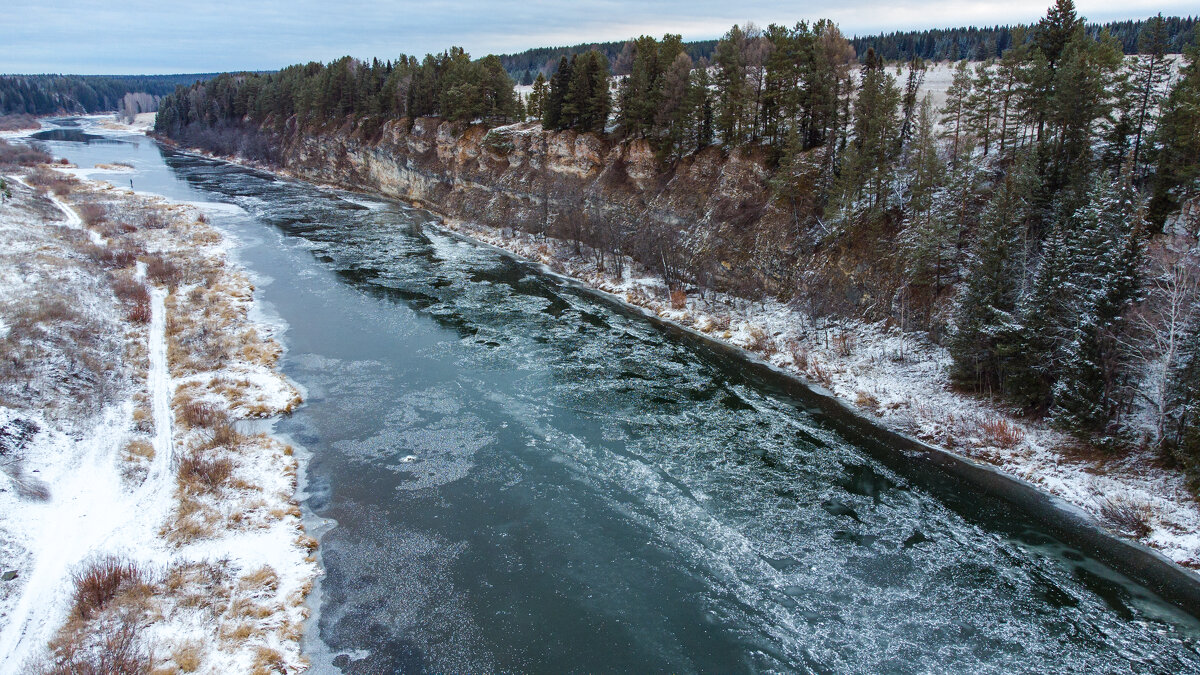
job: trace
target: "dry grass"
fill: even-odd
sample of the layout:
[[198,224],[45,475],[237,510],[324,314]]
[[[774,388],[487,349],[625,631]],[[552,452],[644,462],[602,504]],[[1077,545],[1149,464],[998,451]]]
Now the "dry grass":
[[239,578],[239,586],[243,589],[252,592],[275,592],[278,588],[279,576],[271,566],[264,566],[256,570],[247,573]]
[[93,562],[73,575],[74,591],[72,615],[87,620],[104,609],[116,596],[119,590],[147,585],[149,576],[145,570],[129,560],[113,556],[108,556]]
[[874,412],[878,411],[880,403],[877,397],[865,391],[859,390],[856,394],[855,405],[861,409],[868,410]]
[[178,265],[160,255],[147,255],[145,259],[147,277],[154,283],[172,288],[177,287],[183,280],[183,272]]
[[233,470],[233,463],[227,458],[206,458],[194,453],[181,459],[179,463],[178,474],[179,487],[183,490],[195,494],[218,491],[231,477]]
[[687,296],[685,291],[679,289],[670,291],[670,302],[672,309],[678,310],[685,309],[687,305]]
[[274,673],[281,673],[286,671],[286,663],[281,655],[277,650],[263,646],[255,647],[255,655],[253,666],[252,675],[270,675]]
[[178,505],[174,519],[170,524],[163,526],[161,535],[171,543],[177,545],[182,545],[189,542],[210,537],[214,532],[214,523],[220,522],[220,515],[216,510],[193,497],[191,493],[181,489],[178,493]]
[[776,352],[777,350],[774,340],[766,333],[764,329],[758,326],[751,326],[748,330],[749,339],[748,348],[752,351],[768,356]]
[[153,415],[149,407],[144,405],[140,405],[134,408],[132,416],[135,430],[144,433],[152,433],[154,430],[154,424]]
[[1003,418],[998,417],[982,421],[979,426],[982,435],[986,443],[1002,448],[1012,448],[1017,446],[1025,439],[1026,433],[1021,427]]
[[191,640],[182,643],[175,646],[171,653],[172,660],[176,665],[180,671],[188,673],[195,672],[199,670],[204,661],[205,651],[203,643],[195,640]]
[[1103,498],[1097,501],[1098,512],[1102,519],[1112,528],[1122,534],[1138,539],[1146,536],[1151,532],[1150,519],[1152,515],[1152,509],[1146,503],[1123,497]]
[[222,425],[229,425],[228,415],[213,405],[202,401],[191,400],[180,405],[176,401],[175,410],[176,420],[189,428],[194,428],[214,429]]
[[152,460],[155,455],[155,451],[151,442],[141,439],[132,439],[126,443],[124,450],[127,460]]

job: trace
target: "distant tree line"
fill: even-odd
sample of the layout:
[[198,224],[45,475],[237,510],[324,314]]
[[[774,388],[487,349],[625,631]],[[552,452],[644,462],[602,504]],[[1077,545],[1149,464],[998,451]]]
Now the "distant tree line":
[[[871,49],[882,58],[892,61],[907,61],[917,57],[927,60],[984,60],[1000,56],[1003,52],[1033,35],[1027,26],[966,27],[895,32],[854,38],[850,41],[860,55]],[[1130,55],[1138,53],[1138,40],[1145,27],[1145,20],[1125,20],[1101,24],[1091,23],[1084,26],[1085,33],[1096,39],[1104,32],[1116,39],[1125,54]],[[1165,17],[1163,21],[1166,34],[1166,53],[1181,53],[1194,40],[1196,17]]]
[[143,93],[153,96],[160,96],[170,93],[180,84],[190,84],[212,78],[216,74],[189,74],[188,75],[126,76],[28,75],[14,75],[0,76],[0,115],[21,114],[38,115],[90,113],[116,111],[127,93]]
[[[1014,44],[1014,32],[1022,28],[1024,36],[1029,34],[1028,26],[967,27],[896,32],[854,37],[849,40],[860,58],[864,58],[869,49],[888,61],[908,61],[915,57],[938,61],[967,59],[980,60],[997,57]],[[631,72],[636,40],[581,44],[565,47],[544,47],[499,56],[504,68],[517,83],[531,86],[539,73],[548,78],[555,70],[562,59],[591,51],[598,51],[610,61],[613,75],[626,75]],[[1118,40],[1125,54],[1137,54],[1137,41],[1144,28],[1144,20],[1124,20],[1101,24],[1091,23],[1084,25],[1088,34],[1095,38],[1106,31]],[[1196,17],[1165,17],[1167,53],[1180,53],[1193,41]],[[711,62],[719,40],[683,42],[683,48],[695,63],[703,59]]]
[[[793,223],[747,278],[770,279],[782,293],[806,274],[805,262],[834,251],[847,268],[865,267],[890,280],[890,312],[908,328],[925,328],[951,351],[951,375],[959,387],[997,398],[1104,448],[1150,444],[1200,474],[1200,247],[1200,45],[1191,44],[1179,74],[1171,75],[1169,20],[1157,16],[1140,23],[1136,57],[1126,58],[1118,36],[1088,30],[1070,0],[1057,0],[1040,23],[1011,31],[1011,45],[994,59],[957,65],[941,106],[919,92],[929,63],[918,56],[895,68],[869,47],[862,56],[831,21],[730,29],[707,57],[694,58],[677,34],[629,42],[628,74],[613,91],[610,59],[599,49],[561,57],[550,78],[539,72],[526,103],[518,100],[500,57],[472,60],[460,50],[381,63],[342,59],[326,66],[314,63],[264,75],[227,75],[177,91],[162,100],[156,128],[177,138],[251,122],[383,120],[428,115],[493,126],[529,116],[549,129],[570,129],[650,144],[667,170],[672,163],[710,147],[761,156],[769,173],[770,199]],[[678,232],[616,223],[591,223],[582,206],[559,234],[597,250],[638,254],[672,286],[701,279],[707,272],[686,266]]]
[[274,73],[224,74],[186,88],[181,86],[160,101],[155,129],[173,136],[205,130],[239,128],[246,120],[257,126],[268,120],[284,121],[296,115],[304,123],[318,123],[350,117],[369,118],[380,123],[385,119],[438,116],[454,121],[478,122],[493,125],[523,118],[523,106],[514,94],[513,83],[494,55],[474,61],[457,46],[440,54],[425,56],[423,60],[403,55],[393,61],[362,61],[347,57],[325,64],[294,65]]

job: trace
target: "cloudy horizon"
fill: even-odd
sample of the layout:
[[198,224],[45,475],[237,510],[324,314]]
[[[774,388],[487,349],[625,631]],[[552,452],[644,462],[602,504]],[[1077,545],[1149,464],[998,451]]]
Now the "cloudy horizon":
[[[422,55],[458,45],[474,55],[520,52],[530,48],[621,40],[643,34],[681,33],[686,41],[717,38],[735,23],[792,24],[800,20],[833,19],[848,36],[902,30],[1029,23],[1043,15],[1051,0],[979,1],[972,2],[848,0],[781,3],[747,0],[733,7],[727,2],[670,0],[656,3],[633,3],[620,0],[585,0],[567,5],[543,0],[488,2],[465,0],[434,2],[347,0],[339,4],[309,0],[246,2],[215,1],[203,6],[180,6],[147,0],[130,0],[121,4],[91,0],[66,0],[52,5],[18,0],[0,27],[0,73],[147,74],[272,70],[294,63],[331,60],[343,56],[390,59],[402,53]],[[1195,13],[1194,5],[1180,1],[1078,1],[1079,13],[1092,21],[1139,19],[1158,13],[1184,16]]]

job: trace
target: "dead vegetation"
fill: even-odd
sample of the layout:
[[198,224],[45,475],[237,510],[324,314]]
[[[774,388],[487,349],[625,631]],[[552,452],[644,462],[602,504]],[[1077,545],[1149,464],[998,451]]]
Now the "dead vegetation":
[[49,163],[52,159],[51,155],[38,147],[22,144],[12,144],[0,138],[0,167],[10,168],[15,167],[31,167]]
[[73,575],[72,607],[67,621],[51,643],[48,661],[34,670],[50,675],[86,674],[143,675],[154,667],[153,649],[141,635],[141,627],[150,615],[157,582],[149,571],[128,559],[112,556],[107,556],[90,562]]
[[1097,501],[1097,510],[1102,520],[1113,529],[1122,534],[1137,539],[1147,536],[1151,531],[1150,520],[1152,512],[1148,504],[1128,498],[1118,497],[1114,498],[1103,498]]
[[194,494],[219,491],[228,481],[233,471],[233,463],[228,457],[211,458],[202,456],[196,452],[181,459],[179,464],[178,477],[180,489]]

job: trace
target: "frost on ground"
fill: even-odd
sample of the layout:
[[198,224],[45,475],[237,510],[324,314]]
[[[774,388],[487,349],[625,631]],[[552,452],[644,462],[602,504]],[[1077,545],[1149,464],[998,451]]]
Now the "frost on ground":
[[[274,368],[281,349],[265,328],[249,320],[253,289],[244,273],[226,264],[226,241],[191,210],[41,169],[14,183],[14,198],[0,206],[0,562],[0,673],[55,672],[296,672],[307,665],[299,652],[305,599],[316,571],[312,540],[302,532],[295,492],[297,463],[289,448],[266,434],[246,432],[242,420],[278,415],[299,404],[299,393]],[[56,198],[27,185],[49,186]]]
[[948,373],[950,358],[946,350],[919,336],[884,325],[812,316],[796,306],[773,301],[753,302],[723,294],[668,293],[661,280],[626,259],[620,277],[600,268],[584,246],[581,256],[572,243],[474,224],[450,221],[446,225],[469,236],[528,258],[680,325],[741,348],[770,363],[820,385],[884,425],[973,460],[988,463],[1085,509],[1103,526],[1152,547],[1183,566],[1200,570],[1200,506],[1188,489],[1183,474],[1164,468],[1149,450],[1121,457],[1100,457],[1077,448],[1072,438],[991,402],[951,391]]

